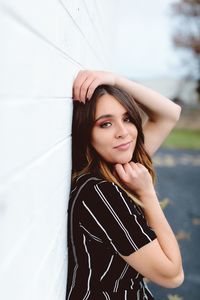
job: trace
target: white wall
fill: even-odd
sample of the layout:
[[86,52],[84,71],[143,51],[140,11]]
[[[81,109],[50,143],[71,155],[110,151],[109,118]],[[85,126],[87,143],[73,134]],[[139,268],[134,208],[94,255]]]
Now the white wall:
[[70,183],[71,161],[71,125],[72,107],[71,90],[73,80],[79,69],[109,69],[109,63],[112,52],[112,37],[114,30],[110,23],[115,11],[115,1],[98,0],[0,0],[0,34],[1,38],[0,61],[0,233],[0,299],[5,300],[60,300],[65,299],[67,256],[66,240],[67,236],[67,206]]

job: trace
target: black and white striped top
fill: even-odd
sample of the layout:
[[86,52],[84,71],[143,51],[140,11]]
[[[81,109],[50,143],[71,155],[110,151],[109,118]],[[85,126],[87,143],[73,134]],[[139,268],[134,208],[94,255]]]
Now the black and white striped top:
[[143,280],[143,276],[131,267],[121,258],[119,254],[127,256],[156,238],[154,231],[148,225],[140,208],[136,205],[132,201],[123,190],[113,183],[97,178],[91,174],[87,173],[79,177],[72,186],[68,210],[68,276],[66,300],[95,300],[140,299],[154,299]]

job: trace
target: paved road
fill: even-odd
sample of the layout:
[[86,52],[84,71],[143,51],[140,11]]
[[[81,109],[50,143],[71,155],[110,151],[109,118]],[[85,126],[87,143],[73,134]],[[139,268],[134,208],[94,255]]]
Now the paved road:
[[167,150],[163,149],[158,151],[154,159],[155,164],[158,177],[157,182],[157,190],[159,195],[159,199],[163,200],[164,210],[165,214],[175,233],[179,242],[183,258],[183,262],[185,274],[185,281],[181,287],[174,289],[166,289],[149,283],[149,286],[155,296],[156,300],[200,300],[200,151]]

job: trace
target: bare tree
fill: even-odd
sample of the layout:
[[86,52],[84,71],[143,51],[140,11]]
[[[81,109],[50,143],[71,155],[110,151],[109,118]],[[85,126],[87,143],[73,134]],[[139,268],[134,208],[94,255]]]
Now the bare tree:
[[200,102],[200,0],[180,0],[171,4],[171,8],[172,16],[176,18],[173,19],[174,28],[174,32],[172,35],[172,39],[174,44],[177,48],[181,49],[184,55],[183,64],[185,71],[185,80],[189,79],[193,79],[197,81],[197,88],[196,88],[198,95],[198,99]]

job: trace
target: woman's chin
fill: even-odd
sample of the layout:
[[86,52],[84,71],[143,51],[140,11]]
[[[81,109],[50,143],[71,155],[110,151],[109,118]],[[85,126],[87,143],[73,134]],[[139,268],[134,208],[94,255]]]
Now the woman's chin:
[[117,157],[113,157],[108,160],[104,158],[105,160],[106,161],[111,164],[115,165],[116,164],[123,164],[121,165],[128,163],[132,160],[132,156],[133,156],[131,152],[130,155],[121,155]]
[[115,164],[123,164],[121,165],[128,163],[132,160],[132,157],[127,158],[125,159],[126,158],[122,159],[116,160]]
[[132,152],[130,155],[126,155],[125,157],[120,158],[118,163],[123,164],[129,163],[132,159]]

